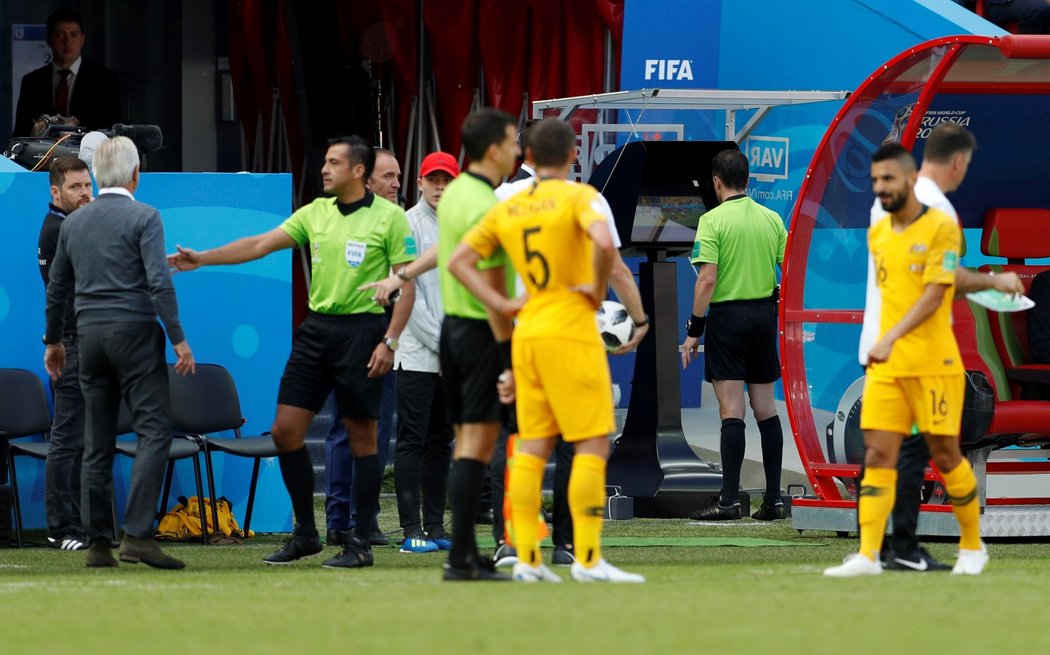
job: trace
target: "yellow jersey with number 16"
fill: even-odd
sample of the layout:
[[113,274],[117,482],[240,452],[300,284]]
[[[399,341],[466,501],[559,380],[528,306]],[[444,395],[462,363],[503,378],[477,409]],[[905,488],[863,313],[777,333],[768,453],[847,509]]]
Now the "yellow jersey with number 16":
[[463,242],[483,257],[490,257],[501,245],[524,282],[528,299],[519,315],[514,339],[549,337],[600,344],[592,307],[588,298],[573,288],[594,283],[593,262],[593,245],[586,232],[592,223],[606,221],[598,203],[596,190],[588,185],[557,179],[544,179],[496,206],[463,238]]
[[869,228],[868,244],[874,260],[876,282],[883,302],[880,320],[880,337],[901,320],[919,299],[929,284],[944,285],[944,296],[940,305],[931,317],[895,342],[888,361],[872,364],[872,372],[893,377],[937,376],[962,373],[964,369],[951,324],[951,312],[961,240],[961,233],[957,221],[937,209],[926,208],[922,215],[900,232],[894,231],[889,214]]

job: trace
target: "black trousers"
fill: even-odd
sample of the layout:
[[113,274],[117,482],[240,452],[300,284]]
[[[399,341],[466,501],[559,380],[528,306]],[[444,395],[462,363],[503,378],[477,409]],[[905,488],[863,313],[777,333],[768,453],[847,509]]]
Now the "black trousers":
[[66,366],[61,375],[52,385],[54,404],[54,416],[45,465],[45,505],[49,537],[60,538],[80,528],[81,463],[85,445],[85,402],[80,386],[79,344],[76,335],[63,337],[67,358]]
[[903,440],[898,461],[898,475],[896,500],[892,514],[893,525],[892,548],[895,555],[904,556],[913,553],[919,546],[919,540],[917,536],[917,528],[924,481],[924,473],[931,456],[924,437],[920,434]]
[[85,402],[85,447],[82,465],[82,526],[90,539],[110,539],[113,532],[111,505],[117,423],[121,400],[125,401],[130,411],[133,429],[138,436],[138,448],[133,467],[124,520],[124,533],[136,537],[151,537],[172,437],[164,332],[156,322],[143,322],[84,326],[79,328],[81,385]]
[[[395,449],[394,477],[400,523],[406,537],[413,536],[424,530],[431,536],[444,536],[443,520],[451,459],[452,427],[448,420],[441,377],[436,373],[401,370],[397,373],[397,437]],[[422,523],[419,517],[422,504]]]

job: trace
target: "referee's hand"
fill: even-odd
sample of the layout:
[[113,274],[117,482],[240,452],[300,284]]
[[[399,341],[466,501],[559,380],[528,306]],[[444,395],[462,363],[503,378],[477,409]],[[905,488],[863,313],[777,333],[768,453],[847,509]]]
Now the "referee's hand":
[[683,369],[687,367],[696,356],[699,343],[699,337],[689,337],[687,336],[680,349]]
[[396,275],[392,275],[382,280],[362,285],[358,289],[359,291],[374,290],[373,300],[378,304],[382,306],[389,306],[391,303],[391,297],[394,293],[402,288],[404,281]]
[[394,361],[394,353],[385,343],[380,342],[374,350],[367,365],[368,371],[367,378],[376,378],[386,374],[392,369]]

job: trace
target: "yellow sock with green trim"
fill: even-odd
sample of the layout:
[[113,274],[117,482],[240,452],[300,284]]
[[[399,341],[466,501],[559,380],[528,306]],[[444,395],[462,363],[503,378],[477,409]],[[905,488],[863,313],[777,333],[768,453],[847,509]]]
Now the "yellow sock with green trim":
[[514,460],[507,493],[510,500],[512,533],[512,538],[519,560],[535,566],[542,562],[537,536],[537,517],[540,509],[542,480],[546,462],[541,458],[518,451],[514,455]]
[[874,561],[878,558],[885,532],[887,521],[894,505],[896,492],[897,470],[868,467],[861,484],[858,506],[858,520],[860,531],[860,552]]
[[574,553],[577,561],[589,569],[601,560],[601,533],[604,515],[606,467],[606,460],[599,456],[584,454],[576,454],[573,461],[568,490],[568,500],[574,528]]
[[960,526],[960,548],[970,550],[977,550],[981,549],[980,530],[980,510],[976,479],[969,462],[964,458],[959,465],[949,472],[941,472],[954,515]]

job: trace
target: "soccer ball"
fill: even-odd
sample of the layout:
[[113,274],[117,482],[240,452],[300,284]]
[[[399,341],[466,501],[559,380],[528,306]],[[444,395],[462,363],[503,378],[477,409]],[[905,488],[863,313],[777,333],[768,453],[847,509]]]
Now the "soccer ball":
[[624,305],[615,301],[606,300],[602,302],[596,313],[597,328],[607,350],[611,353],[623,346],[631,339],[634,329],[634,325]]

